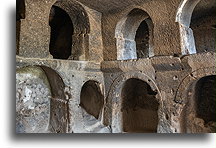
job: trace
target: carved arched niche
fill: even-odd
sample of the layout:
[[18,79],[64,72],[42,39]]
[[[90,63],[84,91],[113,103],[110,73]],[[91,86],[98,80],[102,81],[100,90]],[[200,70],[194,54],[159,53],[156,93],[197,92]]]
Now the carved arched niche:
[[65,11],[60,8],[56,6],[52,6],[49,19],[49,24],[51,28],[51,33],[49,49],[50,54],[52,55],[54,59],[67,59],[71,56],[72,48],[72,36],[74,31],[73,24],[69,16]]
[[162,125],[163,112],[162,105],[163,107],[162,96],[155,82],[149,76],[142,73],[136,72],[129,72],[117,77],[111,87],[110,94],[110,101],[108,98],[107,102],[111,101],[111,106],[105,108],[105,113],[111,111],[112,115],[106,114],[106,116],[110,116],[111,120],[105,124],[111,124],[113,134],[114,133],[121,133],[125,132],[132,133],[150,133],[159,132],[162,130],[160,126]]
[[121,92],[122,104],[121,112],[122,111],[123,132],[134,133],[157,133],[157,129],[159,121],[158,114],[159,103],[158,102],[156,98],[156,96],[157,92],[153,91],[151,87],[145,82],[141,80],[133,78],[129,79],[125,82]]
[[216,86],[216,75],[210,75],[201,78],[197,80],[192,83],[191,84],[187,91],[187,101],[181,114],[181,132],[188,133],[215,133],[216,131]]
[[197,53],[207,52],[211,51],[215,52],[215,45],[216,39],[215,41],[216,27],[216,21],[215,23],[216,15],[216,1],[214,0],[201,0],[196,6],[192,14],[191,23],[191,28],[193,31],[195,42],[196,49]]
[[176,22],[178,22],[180,27],[181,45],[183,55],[188,54],[193,54],[201,52],[210,51],[215,51],[215,21],[216,7],[215,9],[216,2],[213,0],[182,0],[182,1],[178,9],[176,18]]
[[50,132],[49,128],[50,118],[50,105],[51,91],[50,84],[45,73],[40,67],[34,66],[29,66],[21,68],[20,68],[16,70],[16,133],[48,133]]
[[116,27],[115,33],[115,37],[117,41],[117,60],[127,60],[132,59],[145,58],[150,57],[154,55],[153,44],[153,24],[151,19],[149,15],[144,11],[140,9],[133,9],[130,13],[119,21]]
[[24,67],[17,69],[16,76],[16,132],[19,133],[64,133],[68,132],[68,121],[69,123],[68,114],[68,102],[64,93],[65,89],[65,85],[60,76],[57,72],[50,68],[45,66],[39,66],[30,66]]
[[87,60],[89,56],[89,38],[88,34],[90,33],[90,28],[89,19],[85,9],[79,3],[72,1],[57,1],[52,7],[50,11],[49,23],[51,28],[50,49],[49,49],[51,54],[53,55],[53,58],[61,59],[82,60]]
[[69,116],[68,101],[66,98],[65,91],[65,86],[64,82],[59,73],[51,68],[44,66],[40,66],[43,70],[45,73],[50,84],[52,96],[51,95],[50,110],[50,131],[53,133],[67,133],[68,131]]
[[81,90],[80,99],[80,106],[89,114],[93,116],[98,120],[101,115],[104,104],[104,97],[102,93],[100,88],[100,84],[98,82],[91,80],[89,81],[87,81],[83,86]]
[[[21,19],[20,24],[19,49],[18,47],[19,56],[30,58],[51,58],[51,55],[49,51],[50,45],[51,28],[49,24],[50,20],[50,14],[52,7],[57,7],[63,11],[69,16],[72,23],[68,23],[67,28],[69,28],[68,26],[71,26],[70,33],[72,29],[72,37],[67,38],[68,42],[73,42],[70,44],[71,48],[71,53],[68,59],[69,54],[65,54],[68,56],[57,56],[57,59],[86,60],[101,61],[103,56],[102,53],[102,46],[101,23],[101,13],[89,8],[78,2],[74,0],[53,0],[39,1],[25,0],[25,19]],[[68,48],[67,53],[70,47],[66,47]]]

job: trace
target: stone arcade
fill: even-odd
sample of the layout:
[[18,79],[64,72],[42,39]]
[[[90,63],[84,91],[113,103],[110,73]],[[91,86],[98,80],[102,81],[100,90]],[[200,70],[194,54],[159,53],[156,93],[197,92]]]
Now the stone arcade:
[[16,133],[22,133],[212,133],[216,132],[216,93],[215,54],[216,4],[215,0],[17,0],[16,39],[16,60],[17,64],[16,77]]

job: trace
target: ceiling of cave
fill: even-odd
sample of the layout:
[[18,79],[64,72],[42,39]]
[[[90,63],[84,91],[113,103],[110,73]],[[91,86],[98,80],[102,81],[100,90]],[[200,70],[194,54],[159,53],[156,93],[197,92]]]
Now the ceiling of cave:
[[147,2],[152,0],[76,0],[78,1],[89,7],[94,9],[100,12],[105,12],[109,11],[116,10],[119,8],[128,7],[126,6],[133,5],[137,5],[135,4],[139,5],[142,1],[142,3]]
[[[110,11],[114,11],[120,9],[118,8],[123,8],[132,5],[139,5],[140,3],[144,3],[153,0],[77,0],[87,6],[96,10],[103,13]],[[210,12],[211,13],[216,13],[216,1],[214,0],[201,0],[198,4],[194,10],[192,19],[196,19],[198,16],[201,17],[207,14],[208,16]],[[178,0],[180,1],[182,0]]]

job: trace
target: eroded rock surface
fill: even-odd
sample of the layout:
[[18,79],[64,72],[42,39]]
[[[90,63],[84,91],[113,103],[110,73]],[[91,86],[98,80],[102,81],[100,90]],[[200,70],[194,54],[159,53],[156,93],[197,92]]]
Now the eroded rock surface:
[[21,69],[17,70],[16,77],[16,132],[19,133],[44,133],[48,132],[49,123],[50,117],[50,100],[51,96],[50,87],[47,79],[46,76],[42,70],[42,69],[35,67],[28,67]]

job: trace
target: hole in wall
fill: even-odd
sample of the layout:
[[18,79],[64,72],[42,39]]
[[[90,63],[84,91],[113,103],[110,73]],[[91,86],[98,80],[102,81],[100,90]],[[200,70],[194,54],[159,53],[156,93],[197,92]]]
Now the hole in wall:
[[165,115],[166,120],[169,120],[169,116],[170,115],[166,114]]
[[199,53],[211,51],[216,51],[215,46],[215,41],[216,43],[215,37],[216,31],[214,27],[211,26],[215,26],[216,12],[216,2],[215,0],[211,0],[205,1],[206,0],[201,0],[196,6],[194,9],[193,14],[192,12],[191,24],[190,26],[193,31],[193,32],[197,53]]
[[127,60],[143,58],[152,57],[154,53],[153,52],[153,23],[150,17],[145,11],[135,8],[125,17],[119,21],[116,27],[115,34],[115,36],[117,40],[117,59],[120,60]]
[[[148,25],[146,21],[147,21],[147,19],[143,21],[142,21],[136,32],[135,40],[136,44],[136,51],[138,60],[140,58],[145,58],[149,57],[149,47],[150,49],[149,43],[150,37]],[[148,21],[151,21],[150,17],[149,19],[148,17]]]
[[50,13],[49,20],[49,24],[51,28],[51,33],[49,49],[50,53],[53,57],[55,59],[67,59],[71,56],[72,50],[72,38],[74,30],[73,25],[73,24],[69,15],[62,9],[56,6],[52,6]]
[[80,104],[81,107],[86,110],[86,112],[93,116],[97,119],[98,119],[102,109],[103,108],[104,100],[103,100],[104,98],[101,92],[99,85],[99,83],[95,81],[87,81],[83,86],[81,91]]
[[208,76],[203,78],[202,78],[197,82],[195,91],[196,95],[195,94],[196,100],[196,109],[197,117],[203,119],[207,125],[208,122],[216,122],[216,76]]
[[123,101],[122,105],[123,119],[123,130],[124,132],[135,133],[156,133],[157,131],[158,119],[158,110],[159,104],[157,100],[156,99],[156,94],[147,83],[143,81],[138,79],[133,78],[126,81],[122,90],[121,96]]
[[182,132],[191,133],[203,133],[207,132],[206,129],[209,132],[215,133],[216,115],[216,76],[214,75],[210,75],[212,76],[207,76],[200,79],[191,84],[190,88],[188,88],[187,95],[189,99],[185,106],[185,107],[181,115],[182,119],[181,127],[182,131]]
[[173,79],[173,80],[177,81],[178,80],[178,76],[174,76]]

